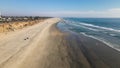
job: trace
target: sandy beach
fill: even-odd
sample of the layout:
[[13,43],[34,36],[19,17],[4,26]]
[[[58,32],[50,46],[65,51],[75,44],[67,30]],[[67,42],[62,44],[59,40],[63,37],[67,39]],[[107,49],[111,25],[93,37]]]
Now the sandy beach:
[[5,33],[0,33],[0,68],[120,68],[120,52],[117,51],[111,48],[105,44],[99,41],[85,36],[70,32],[64,32],[56,27],[57,23],[61,20],[58,18],[51,18],[36,24],[32,26],[27,27],[22,29],[11,32]]

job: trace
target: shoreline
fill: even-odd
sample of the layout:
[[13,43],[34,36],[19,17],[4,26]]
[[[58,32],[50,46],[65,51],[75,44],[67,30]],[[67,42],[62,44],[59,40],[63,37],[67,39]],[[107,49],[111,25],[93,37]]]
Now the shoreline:
[[[82,35],[78,36],[80,37],[80,40],[82,44],[81,49],[82,47],[81,51],[83,48],[83,52],[86,56],[86,59],[87,57],[90,63],[93,67],[94,68],[119,68],[120,66],[119,67],[120,59],[120,55],[119,51],[116,50],[112,48],[108,45],[103,42],[102,42],[99,40],[89,37]],[[106,67],[101,67],[104,66]]]
[[3,39],[0,39],[1,43],[0,44],[0,68],[120,68],[120,64],[119,66],[120,60],[120,56],[119,52],[118,52],[113,49],[109,47],[105,44],[95,39],[90,38],[85,36],[76,34],[71,32],[67,32],[60,30],[57,26],[57,25],[60,20],[59,18],[53,18],[46,20],[42,23],[39,23],[35,25],[25,28],[21,30],[16,31],[12,33],[7,34],[5,38],[3,36]]
[[93,39],[97,40],[105,44],[111,48],[119,52],[120,52],[120,49],[113,46],[112,45],[112,44],[106,42],[97,38],[90,36],[83,34],[84,36],[89,37]]
[[[120,67],[119,62],[120,64],[120,57],[119,59],[120,55],[119,51],[111,47],[107,44],[97,39],[93,38],[80,34],[75,33],[70,31],[66,31],[71,34],[73,35],[71,36],[77,36],[76,41],[79,41],[77,42],[81,45],[79,45],[81,50],[87,59],[92,68],[115,68],[113,67],[118,68]],[[63,32],[65,32],[64,29]],[[98,48],[99,46],[100,48],[101,49]],[[96,57],[92,57],[95,56],[96,55]],[[90,51],[89,49],[90,47]],[[112,63],[111,61],[112,59]],[[62,29],[61,30],[62,32]],[[95,61],[97,62],[94,62]]]

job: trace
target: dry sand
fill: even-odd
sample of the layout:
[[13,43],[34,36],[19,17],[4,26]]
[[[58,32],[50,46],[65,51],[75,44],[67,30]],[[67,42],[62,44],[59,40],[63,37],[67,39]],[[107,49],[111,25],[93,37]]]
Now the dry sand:
[[[0,68],[119,68],[119,66],[118,63],[120,62],[119,59],[118,58],[114,57],[110,58],[111,54],[108,55],[110,56],[100,53],[105,51],[106,48],[107,49],[110,50],[108,51],[106,50],[106,54],[110,53],[108,52],[110,51],[111,52],[118,57],[120,57],[120,56],[117,52],[113,50],[106,46],[104,50],[104,44],[98,41],[93,39],[93,40],[90,39],[81,35],[80,37],[77,35],[73,33],[64,33],[59,30],[56,26],[57,22],[61,20],[58,18],[50,18],[52,19],[48,19],[41,23],[25,28],[21,29],[23,30],[18,30],[13,32],[3,33],[0,34]],[[116,64],[111,62],[112,63],[108,62],[113,58],[114,62],[117,59],[119,60],[116,63]],[[99,49],[98,45],[102,47],[99,47],[102,49]],[[108,58],[109,60],[105,60]],[[97,47],[98,49],[96,49]]]
[[[81,51],[79,51],[79,55],[73,51],[69,52],[67,51],[75,49],[73,48],[69,48],[71,47],[69,41],[65,41],[68,40],[64,37],[68,35],[66,34],[64,34],[59,31],[55,26],[56,24],[60,19],[56,18],[52,18],[47,20],[42,23],[37,24],[27,28],[13,32],[5,34],[1,34],[2,38],[0,40],[0,68],[72,68],[76,68],[80,66],[83,68],[90,68],[89,64],[84,56]],[[75,44],[73,43],[71,42],[71,44]],[[74,54],[76,55],[71,55]],[[78,58],[80,59],[77,59]]]

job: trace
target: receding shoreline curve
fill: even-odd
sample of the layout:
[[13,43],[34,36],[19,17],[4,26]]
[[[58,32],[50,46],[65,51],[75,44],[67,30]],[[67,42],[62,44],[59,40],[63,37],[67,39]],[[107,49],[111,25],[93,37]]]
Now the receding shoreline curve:
[[8,34],[1,33],[0,44],[0,68],[118,68],[120,67],[119,62],[120,64],[120,53],[109,47],[106,44],[102,43],[101,42],[91,38],[80,35],[70,32],[63,32],[56,27],[57,23],[61,20],[58,18],[51,18],[42,22],[29,27],[23,28],[23,29],[12,32],[6,33]]

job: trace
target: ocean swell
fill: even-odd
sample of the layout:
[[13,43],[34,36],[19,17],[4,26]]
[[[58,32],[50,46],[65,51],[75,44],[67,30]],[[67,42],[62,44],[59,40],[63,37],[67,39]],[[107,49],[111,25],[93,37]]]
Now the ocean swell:
[[99,26],[91,24],[84,23],[80,23],[78,24],[90,27],[93,27],[101,29],[106,30],[117,32],[120,32],[120,30],[115,29],[106,27]]

